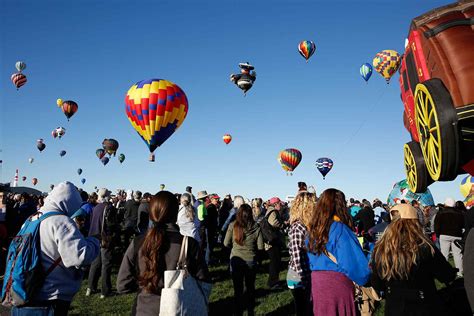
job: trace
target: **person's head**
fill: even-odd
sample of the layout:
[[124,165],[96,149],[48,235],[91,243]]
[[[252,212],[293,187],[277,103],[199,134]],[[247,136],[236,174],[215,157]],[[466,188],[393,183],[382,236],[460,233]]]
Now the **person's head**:
[[88,202],[92,204],[96,204],[98,199],[98,196],[96,192],[93,192],[89,195]]
[[435,251],[429,240],[425,235],[422,227],[419,222],[416,209],[412,206],[408,204],[401,204],[392,207],[392,213],[396,211],[399,215],[395,218],[392,217],[392,222],[387,227],[384,233],[376,244],[374,249],[373,256],[375,263],[375,271],[383,280],[407,280],[412,267],[416,264],[420,252],[419,251],[420,247],[428,247],[433,255]]
[[243,205],[245,202],[245,201],[243,197],[239,195],[236,195],[233,202],[234,208],[238,210],[242,204]]
[[142,200],[145,202],[150,202],[152,195],[148,192],[147,192],[143,194]]
[[85,191],[81,190],[83,191],[80,191],[80,194],[83,202],[87,202],[89,198],[89,194]]
[[190,205],[191,201],[191,195],[188,193],[183,193],[180,198],[180,204],[181,204],[185,206],[186,206]]
[[382,212],[380,216],[383,222],[385,222],[390,223],[391,221],[390,213],[386,212]]
[[416,200],[412,200],[411,205],[416,208],[420,206],[419,202]]
[[349,204],[354,204],[355,202],[354,198],[350,198],[349,202],[351,203]]
[[263,202],[262,198],[256,198],[252,200],[252,207],[255,208],[261,208],[263,203]]
[[315,208],[317,202],[315,194],[307,192],[302,192],[296,196],[292,203],[290,210],[290,222],[291,224],[298,220],[302,222],[305,227],[308,227],[314,212]]
[[108,201],[109,197],[110,197],[111,191],[105,188],[100,188],[98,192],[98,199],[97,199],[99,203],[103,203]]
[[144,289],[144,290],[150,293],[157,293],[158,287],[158,283],[161,273],[159,269],[163,268],[159,263],[161,259],[159,257],[162,244],[165,237],[165,233],[166,225],[176,223],[178,210],[178,202],[174,194],[168,191],[161,191],[152,197],[149,206],[149,217],[152,223],[152,227],[147,232],[140,251],[140,254],[144,259],[146,269],[140,273],[139,282]]
[[234,225],[233,231],[233,235],[234,241],[238,244],[242,246],[244,245],[245,234],[244,233],[245,229],[251,228],[255,224],[253,216],[252,209],[249,204],[242,204],[238,209],[236,215],[236,219]]
[[76,187],[70,182],[63,182],[55,186],[55,187],[47,196],[44,201],[44,206],[39,210],[43,212],[50,211],[59,211],[64,213],[70,216],[82,206],[82,200],[80,194]]
[[187,192],[192,194],[192,187],[191,186],[187,186],[185,190]]
[[210,197],[210,203],[217,206],[219,204],[220,198],[218,194],[212,194]]
[[281,200],[277,197],[273,197],[268,201],[268,205],[278,211],[282,210],[281,209],[282,204]]
[[457,201],[455,204],[454,208],[459,211],[464,212],[468,211],[467,210],[465,205],[464,202],[460,201]]
[[375,208],[378,207],[382,207],[382,202],[380,200],[376,199],[373,204],[374,209]]
[[305,182],[298,182],[298,190],[301,191],[307,191],[307,186]]
[[137,202],[139,202],[140,201],[142,196],[142,192],[138,190],[134,192],[133,195],[133,199]]
[[444,206],[447,207],[451,207],[451,208],[455,206],[455,200],[453,198],[449,197],[445,200]]
[[319,254],[326,253],[326,245],[329,239],[329,231],[331,226],[334,221],[338,221],[352,228],[352,220],[346,206],[344,193],[336,189],[332,188],[326,190],[320,195],[308,228],[309,236],[309,248],[311,252]]

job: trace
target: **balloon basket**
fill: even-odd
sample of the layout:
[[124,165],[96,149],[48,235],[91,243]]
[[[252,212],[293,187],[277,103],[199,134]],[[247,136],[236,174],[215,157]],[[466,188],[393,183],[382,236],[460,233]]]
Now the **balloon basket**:
[[154,162],[155,160],[155,155],[154,154],[150,154],[149,159],[150,162]]

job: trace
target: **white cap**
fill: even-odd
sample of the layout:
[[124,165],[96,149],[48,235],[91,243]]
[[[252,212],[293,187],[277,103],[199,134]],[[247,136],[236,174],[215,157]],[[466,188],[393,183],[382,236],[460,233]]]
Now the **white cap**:
[[454,207],[455,205],[455,201],[454,199],[449,197],[449,198],[446,199],[444,204],[445,204],[446,207]]

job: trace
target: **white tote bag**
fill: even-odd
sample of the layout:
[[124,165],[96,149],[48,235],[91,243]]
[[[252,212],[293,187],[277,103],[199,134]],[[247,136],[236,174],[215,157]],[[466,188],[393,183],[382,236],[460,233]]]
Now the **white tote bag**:
[[208,300],[211,290],[212,284],[203,282],[197,280],[188,273],[186,264],[186,260],[188,245],[188,236],[184,236],[181,247],[180,255],[178,261],[176,270],[168,270],[164,272],[164,287],[161,292],[160,311],[159,316],[179,316],[183,315],[196,316],[203,316],[208,315]]

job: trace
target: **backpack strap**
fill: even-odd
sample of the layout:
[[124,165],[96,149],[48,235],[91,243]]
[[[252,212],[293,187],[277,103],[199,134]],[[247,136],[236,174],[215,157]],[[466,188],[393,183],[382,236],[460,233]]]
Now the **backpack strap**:
[[[61,256],[59,256],[48,269],[45,273],[44,276],[45,279],[62,261],[62,260]],[[57,211],[53,211],[45,214],[44,214],[40,212],[37,213],[43,214],[37,219],[41,221],[42,221],[47,218],[52,216],[61,215],[66,215],[62,212]]]

